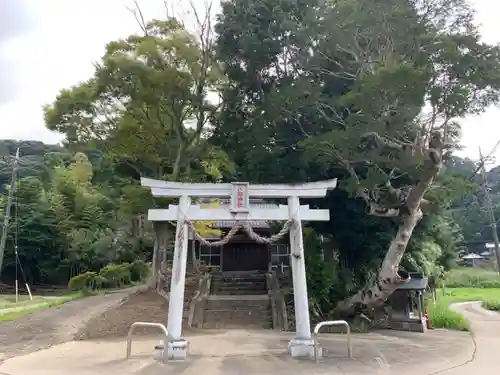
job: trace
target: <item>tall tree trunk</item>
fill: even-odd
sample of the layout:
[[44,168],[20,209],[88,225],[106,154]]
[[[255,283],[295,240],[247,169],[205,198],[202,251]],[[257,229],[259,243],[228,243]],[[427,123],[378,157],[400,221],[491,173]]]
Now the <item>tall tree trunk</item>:
[[156,223],[153,223],[154,233],[155,233],[153,249],[152,262],[152,274],[150,279],[147,286],[153,290],[156,290],[159,282],[159,256],[158,258],[159,250],[159,240],[158,229]]
[[172,169],[172,176],[171,176],[174,181],[178,179],[181,173],[182,164],[184,163],[184,156],[186,149],[186,145],[182,142],[178,147],[176,158]]
[[168,248],[169,230],[167,222],[154,222],[155,239],[153,252],[152,271],[153,274],[148,286],[158,292],[165,288],[165,283],[166,281],[165,276],[167,272],[167,259],[166,259]]
[[421,211],[420,214],[406,215],[402,218],[402,222],[399,226],[397,233],[391,242],[388,250],[383,261],[381,269],[373,285],[363,289],[354,295],[339,303],[335,308],[336,312],[342,315],[356,315],[357,313],[377,307],[383,304],[387,299],[400,285],[405,283],[410,280],[409,276],[406,272],[399,270],[399,265],[406,249],[407,244],[415,227],[422,216]]
[[412,186],[404,203],[399,209],[381,209],[373,204],[370,210],[373,215],[392,217],[397,216],[399,221],[398,231],[390,244],[377,277],[374,284],[363,289],[354,295],[340,302],[335,309],[336,313],[343,316],[351,316],[363,312],[369,312],[382,305],[399,286],[410,281],[410,275],[405,271],[400,270],[399,266],[404,254],[413,231],[420,220],[427,205],[424,196],[441,169],[442,149],[441,135],[436,133],[430,142],[429,149],[422,151],[425,157],[424,166],[420,180],[416,185]]

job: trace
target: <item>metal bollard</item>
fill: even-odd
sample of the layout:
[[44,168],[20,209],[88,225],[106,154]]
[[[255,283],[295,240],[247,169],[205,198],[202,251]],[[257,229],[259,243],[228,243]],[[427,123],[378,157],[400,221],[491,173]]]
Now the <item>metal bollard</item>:
[[[133,332],[136,327],[153,327],[160,328],[163,332],[165,336],[165,342],[164,340],[165,345],[164,350],[167,350],[168,337],[169,335],[167,329],[164,325],[159,323],[141,322],[136,322],[131,325],[131,326],[128,332],[127,340],[126,355],[126,359],[129,359],[131,356],[132,342],[132,338]],[[165,358],[169,357],[164,355],[164,359]]]
[[314,346],[314,357],[317,364],[319,362],[318,349],[318,337],[320,329],[325,326],[335,326],[342,325],[346,327],[346,332],[348,348],[348,358],[352,358],[351,332],[350,327],[347,321],[341,320],[337,320],[333,321],[325,321],[318,323],[315,327],[313,332]]

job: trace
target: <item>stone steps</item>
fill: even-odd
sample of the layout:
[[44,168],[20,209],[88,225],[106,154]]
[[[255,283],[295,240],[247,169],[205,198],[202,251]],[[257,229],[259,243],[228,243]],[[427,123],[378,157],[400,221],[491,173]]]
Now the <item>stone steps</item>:
[[266,279],[264,274],[253,274],[249,275],[236,275],[231,276],[223,275],[214,275],[212,279],[211,294],[207,302],[204,317],[204,328],[221,329],[238,328],[253,329],[272,328],[272,315],[270,301],[268,295],[266,283]]
[[257,287],[251,287],[243,288],[236,286],[227,286],[223,287],[218,287],[212,288],[212,294],[215,295],[262,295],[267,294],[267,290]]
[[231,299],[211,299],[207,301],[207,307],[204,316],[205,316],[203,328],[226,328],[267,329],[272,327],[271,307],[269,299],[247,299],[236,296]]
[[264,275],[251,275],[253,276],[238,277],[213,276],[212,283],[211,294],[220,295],[252,295],[267,294],[266,280]]

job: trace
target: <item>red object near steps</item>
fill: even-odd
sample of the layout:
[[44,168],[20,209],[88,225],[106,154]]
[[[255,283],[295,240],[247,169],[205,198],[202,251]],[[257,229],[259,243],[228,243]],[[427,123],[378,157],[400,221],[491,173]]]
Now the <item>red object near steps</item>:
[[425,310],[424,315],[426,326],[427,329],[431,329],[431,326],[429,317],[427,311],[426,312]]

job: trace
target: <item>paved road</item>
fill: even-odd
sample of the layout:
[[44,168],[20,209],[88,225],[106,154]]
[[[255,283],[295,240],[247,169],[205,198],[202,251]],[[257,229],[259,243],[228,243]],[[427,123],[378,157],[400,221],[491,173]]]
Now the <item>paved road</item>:
[[463,365],[441,372],[442,375],[462,375],[485,374],[500,374],[500,358],[499,354],[500,346],[500,313],[489,311],[482,308],[480,302],[467,302],[453,305],[452,307],[464,315],[469,321],[471,325],[475,347],[475,351],[473,356],[470,361]]

